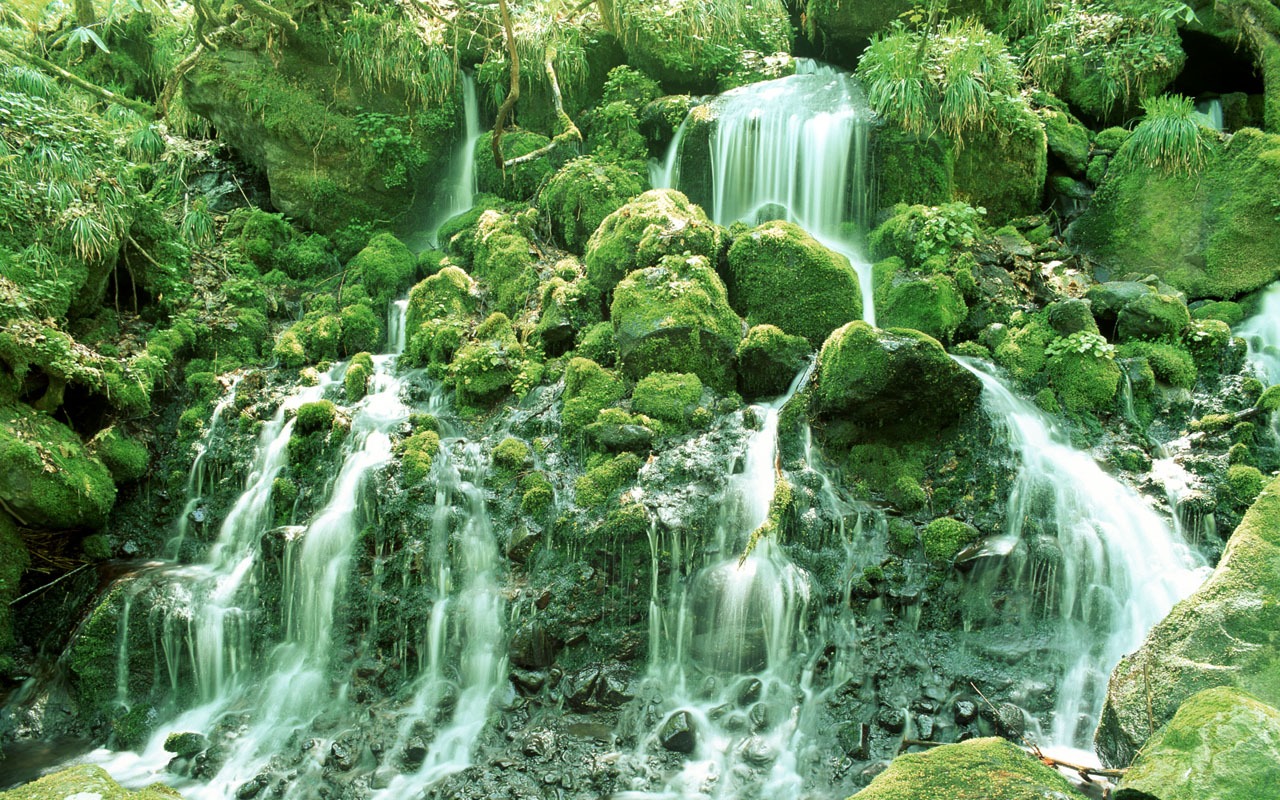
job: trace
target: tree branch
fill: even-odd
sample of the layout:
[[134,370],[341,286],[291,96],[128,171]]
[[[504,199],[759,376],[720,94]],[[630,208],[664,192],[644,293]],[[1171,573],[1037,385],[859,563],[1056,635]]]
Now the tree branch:
[[247,12],[281,28],[285,29],[291,32],[296,32],[298,28],[297,23],[287,14],[273,7],[262,0],[238,0]]
[[529,162],[547,155],[561,145],[571,141],[582,142],[582,134],[564,110],[561,91],[553,64],[555,53],[554,49],[548,48],[544,64],[552,90],[555,109],[563,130],[558,134],[545,146],[529,153],[502,162],[502,168],[506,168]]
[[510,86],[508,95],[499,108],[495,122],[494,131],[491,141],[492,154],[497,168],[504,169],[505,165],[500,144],[507,118],[518,100],[520,93],[519,83],[520,73],[519,55],[516,47],[511,18],[506,0],[499,0],[499,6],[504,33],[510,60]]
[[181,84],[182,79],[189,70],[193,67],[200,56],[204,51],[205,46],[202,42],[197,44],[196,48],[176,66],[169,80],[165,85],[157,102],[157,115],[167,117],[169,107]]
[[33,54],[15,51],[0,45],[0,52],[23,61],[57,77],[107,102],[120,105],[148,118],[155,118],[156,110],[150,105],[115,93],[89,82],[53,63]]

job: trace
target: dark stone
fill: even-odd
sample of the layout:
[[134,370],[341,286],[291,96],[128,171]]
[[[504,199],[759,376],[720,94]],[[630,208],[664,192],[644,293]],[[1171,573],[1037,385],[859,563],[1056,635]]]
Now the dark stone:
[[957,723],[962,725],[966,725],[972,722],[977,716],[977,707],[974,702],[967,700],[960,700],[955,703],[954,708],[954,718]]
[[416,767],[422,764],[428,752],[428,748],[424,739],[418,736],[414,736],[409,739],[404,750],[403,756],[405,764],[411,767]]
[[669,751],[687,754],[692,753],[696,744],[696,733],[692,716],[688,711],[679,711],[670,716],[661,728],[659,735],[662,746]]
[[747,706],[759,700],[762,695],[763,685],[759,679],[751,678],[742,686],[739,692],[738,699],[739,706]]
[[258,796],[269,784],[269,779],[267,775],[263,774],[259,774],[247,782],[241,785],[236,791],[236,797],[240,800],[250,800]]
[[900,733],[905,729],[906,721],[906,713],[900,708],[887,707],[881,709],[878,713],[876,719],[881,728],[891,733]]
[[932,740],[934,733],[935,725],[933,717],[923,713],[916,716],[915,723],[917,738],[924,740]]
[[1094,321],[1091,307],[1088,301],[1077,298],[1072,298],[1053,303],[1048,308],[1048,320],[1051,327],[1061,336],[1065,336],[1082,331],[1096,331],[1097,327]]
[[558,748],[555,734],[550,730],[546,728],[533,731],[526,735],[522,743],[521,749],[524,755],[531,758],[548,759],[555,755]]
[[355,764],[356,754],[351,747],[341,742],[334,742],[331,746],[329,756],[326,760],[326,765],[345,771],[351,769]]
[[629,675],[626,669],[620,665],[588,667],[568,673],[561,682],[560,689],[568,705],[576,711],[589,712],[616,709],[632,699],[628,684]]
[[540,620],[534,619],[527,622],[513,634],[509,647],[509,655],[513,666],[529,669],[541,669],[551,666],[562,644],[560,640],[549,632]]
[[168,752],[174,753],[178,758],[191,758],[206,750],[209,746],[208,740],[203,734],[192,732],[171,733],[164,742],[164,749]]

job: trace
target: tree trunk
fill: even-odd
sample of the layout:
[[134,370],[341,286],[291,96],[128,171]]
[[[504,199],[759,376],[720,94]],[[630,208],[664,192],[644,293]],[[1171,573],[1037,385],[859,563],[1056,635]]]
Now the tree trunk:
[[96,14],[92,0],[74,0],[74,11],[77,24],[80,27],[91,27],[97,24]]

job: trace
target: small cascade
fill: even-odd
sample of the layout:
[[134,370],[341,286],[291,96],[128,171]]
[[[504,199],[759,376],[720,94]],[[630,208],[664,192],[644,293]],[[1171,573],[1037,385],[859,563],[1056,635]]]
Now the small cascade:
[[[441,225],[453,217],[473,208],[477,186],[474,150],[477,142],[482,134],[476,85],[474,75],[460,71],[464,109],[464,131],[451,160],[452,167],[448,181],[444,186],[445,190],[436,198],[428,223],[420,228],[426,235],[424,246],[438,247],[437,232]],[[418,243],[410,241],[411,246]]]
[[1224,118],[1222,101],[1219,97],[1197,101],[1195,107],[1196,112],[1204,118],[1204,124],[1216,131],[1224,131]]
[[[648,732],[641,735],[629,788],[614,795],[615,800],[794,797],[803,795],[806,776],[813,777],[820,704],[848,676],[836,674],[815,680],[815,665],[822,649],[808,631],[812,586],[810,575],[788,558],[768,525],[771,503],[779,477],[777,438],[779,412],[802,383],[802,375],[785,396],[755,408],[763,423],[749,438],[742,471],[729,481],[707,563],[687,580],[682,579],[689,544],[674,531],[667,542],[655,530],[651,535],[653,570],[650,627],[650,664],[642,692],[662,700],[648,707]],[[645,768],[645,754],[664,747],[689,754],[676,774],[653,774]],[[658,568],[662,549],[671,551],[670,587],[660,586]]]
[[215,406],[208,427],[196,447],[196,456],[193,461],[186,486],[186,495],[188,500],[175,524],[174,536],[167,542],[164,553],[166,558],[175,560],[179,557],[181,548],[187,537],[193,517],[204,517],[200,507],[204,499],[204,486],[208,477],[205,462],[209,451],[222,431],[222,422],[225,411],[235,403],[238,386],[242,376],[237,374],[232,380],[231,386],[225,395]]
[[[1138,494],[1103,471],[1088,453],[1073,448],[1049,418],[1029,402],[1019,398],[983,363],[956,359],[982,380],[984,406],[995,424],[1005,431],[1009,446],[1020,459],[1020,468],[1008,501],[1004,534],[980,552],[974,578],[978,595],[988,597],[997,581],[1006,581],[1033,598],[1023,606],[1038,619],[1049,619],[1055,632],[1052,646],[1060,656],[1055,708],[1045,744],[1069,748],[1091,748],[1091,738],[1104,702],[1109,673],[1121,657],[1137,648],[1151,628],[1165,616],[1176,602],[1192,593],[1208,574],[1206,564]],[[984,609],[989,621],[1008,616],[1010,609]]]
[[1255,313],[1236,328],[1236,334],[1244,338],[1248,347],[1248,359],[1264,384],[1269,386],[1280,383],[1280,281],[1267,288]]
[[[714,122],[710,142],[712,190],[709,214],[721,226],[741,221],[754,225],[774,218],[796,222],[826,246],[846,256],[858,274],[866,321],[875,324],[871,269],[855,239],[855,229],[866,229],[870,213],[869,141],[873,114],[853,76],[806,59],[797,59],[797,75],[732,89],[712,101]],[[655,187],[680,188],[680,154],[689,120],[685,120],[676,134],[663,165],[650,170]]]
[[[415,772],[395,776],[375,797],[387,800],[415,796],[428,786],[469,766],[475,747],[488,719],[493,702],[507,675],[502,593],[499,578],[499,551],[480,480],[486,466],[479,443],[445,442],[432,468],[436,489],[436,513],[432,520],[429,580],[434,596],[430,621],[419,649],[424,658],[409,707],[402,716],[394,752],[408,761],[422,760]],[[451,716],[426,746],[414,740],[418,730],[445,709],[446,701],[453,702]]]

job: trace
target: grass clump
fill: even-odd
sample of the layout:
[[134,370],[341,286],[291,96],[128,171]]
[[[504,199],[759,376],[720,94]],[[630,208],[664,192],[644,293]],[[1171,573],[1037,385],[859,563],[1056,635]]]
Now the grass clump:
[[1120,154],[1168,174],[1196,174],[1206,166],[1212,151],[1211,141],[1215,133],[1203,124],[1203,116],[1196,112],[1192,99],[1181,95],[1167,95],[1142,101],[1146,116],[1121,147]]

